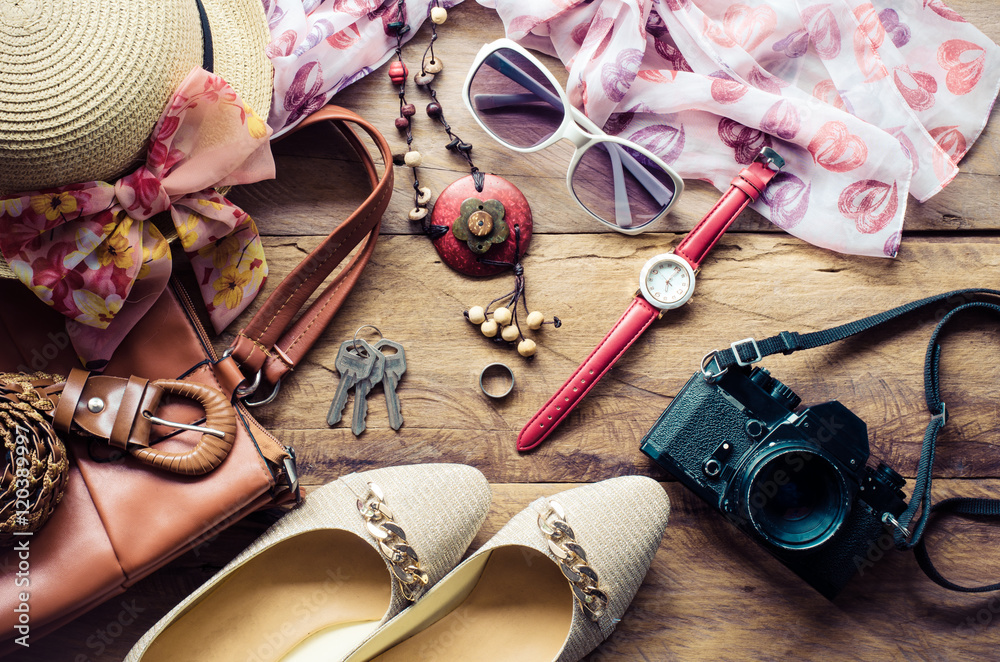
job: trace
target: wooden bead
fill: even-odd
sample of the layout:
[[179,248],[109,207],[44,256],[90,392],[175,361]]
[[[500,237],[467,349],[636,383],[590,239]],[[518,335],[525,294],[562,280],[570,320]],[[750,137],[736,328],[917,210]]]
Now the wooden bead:
[[472,306],[468,312],[468,318],[471,323],[482,325],[481,324],[486,321],[485,311],[482,306]]
[[534,355],[537,349],[536,344],[532,339],[525,339],[520,342],[517,347],[517,350],[520,355],[527,357]]
[[439,25],[444,23],[447,19],[447,10],[442,7],[435,7],[431,9],[430,18],[432,22]]
[[424,86],[428,85],[432,82],[434,78],[434,74],[424,72],[426,73],[419,73],[414,76],[414,81],[417,85]]
[[497,323],[493,320],[488,320],[481,324],[480,329],[484,336],[489,337],[495,337],[498,331],[498,327]]
[[432,193],[428,187],[422,187],[418,189],[416,201],[418,205],[425,205],[430,201]]
[[494,310],[493,317],[496,322],[501,325],[506,325],[510,324],[512,317],[511,311],[505,307],[501,307]]
[[434,74],[440,73],[443,69],[443,64],[439,56],[428,53],[423,60],[422,67],[424,72]]
[[544,315],[539,311],[533,311],[528,315],[527,320],[527,324],[529,329],[536,330],[540,328],[544,321]]
[[428,209],[425,207],[415,207],[409,211],[408,217],[410,221],[420,221],[424,219],[428,214]]
[[408,74],[408,70],[404,63],[397,60],[392,62],[390,65],[388,74],[393,84],[400,85],[404,84]]
[[420,166],[422,162],[422,158],[421,154],[417,151],[413,150],[405,153],[404,158],[404,164],[409,167],[416,167]]
[[410,124],[409,120],[405,117],[397,117],[395,120],[395,126],[398,130],[402,131],[408,128]]
[[401,115],[405,117],[411,117],[416,114],[416,109],[414,104],[410,103],[408,104],[404,104],[401,108]]
[[428,116],[435,119],[441,116],[442,112],[442,107],[436,102],[432,102],[427,105],[426,110]]
[[515,340],[519,337],[520,333],[518,327],[514,325],[510,325],[504,327],[501,332],[502,338],[506,341],[511,342]]

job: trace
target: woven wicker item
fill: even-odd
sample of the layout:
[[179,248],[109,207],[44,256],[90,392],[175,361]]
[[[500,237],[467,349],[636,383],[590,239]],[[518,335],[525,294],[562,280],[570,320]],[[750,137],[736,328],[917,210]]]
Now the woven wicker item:
[[52,401],[38,394],[33,385],[40,383],[49,384],[64,381],[61,377],[40,373],[30,374],[0,373],[0,435],[5,449],[5,460],[0,486],[0,547],[10,547],[16,540],[15,532],[32,532],[41,528],[57,506],[64,493],[68,476],[69,463],[66,449],[52,428],[44,414],[53,408]]
[[[203,32],[197,0],[0,0],[0,193],[12,193],[96,180],[109,181],[132,170],[143,155],[149,136],[175,89],[193,68],[203,63]],[[272,93],[272,69],[264,51],[270,39],[261,0],[202,0],[210,27],[214,58],[214,72],[223,77],[260,116],[267,117]]]

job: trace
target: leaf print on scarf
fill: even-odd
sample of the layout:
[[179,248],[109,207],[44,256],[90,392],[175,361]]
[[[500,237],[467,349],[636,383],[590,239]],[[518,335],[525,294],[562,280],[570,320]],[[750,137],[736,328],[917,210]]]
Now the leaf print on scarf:
[[296,57],[300,57],[328,37],[333,32],[334,28],[333,24],[329,21],[324,19],[319,19],[313,26],[302,43],[294,49],[292,55]]
[[895,67],[893,78],[895,85],[906,102],[913,110],[921,111],[930,109],[935,103],[934,95],[937,91],[937,81],[929,74],[922,72],[911,72],[907,66]]
[[898,195],[896,183],[889,184],[871,179],[866,179],[854,183],[843,190],[839,197],[838,208],[841,214],[854,221],[858,231],[867,234],[874,234],[885,228],[895,215],[898,207]]
[[950,21],[963,23],[967,22],[965,19],[952,9],[946,6],[942,0],[924,0],[924,7],[930,9],[940,16]]
[[838,121],[831,121],[822,125],[808,145],[808,149],[813,157],[815,163],[830,171],[839,173],[851,171],[863,165],[867,161],[868,150],[864,141],[860,136],[852,134],[846,125]]
[[375,3],[370,4],[362,0],[334,0],[333,7],[334,11],[343,13],[356,18],[359,18],[369,13]]
[[[323,86],[323,79],[322,68],[318,62],[309,62],[298,70],[283,100],[284,108],[292,112],[296,119],[311,112],[310,108],[314,105],[317,98],[323,99],[323,95],[317,96]],[[309,89],[305,89],[308,83]]]
[[984,71],[986,53],[985,49],[978,45],[961,39],[955,39],[944,42],[937,51],[937,60],[940,66],[948,72],[946,76],[946,86],[951,93],[959,96],[971,92],[978,83]]
[[734,43],[740,46],[747,52],[751,52],[755,49],[773,33],[777,22],[777,15],[771,7],[764,5],[753,8],[743,4],[731,5],[726,11],[723,20],[725,33]]
[[265,50],[265,53],[269,59],[288,56],[292,53],[297,36],[296,30],[289,29],[285,31],[278,37],[268,44]]
[[663,59],[670,63],[671,68],[675,71],[679,71],[692,72],[693,70],[678,48],[673,44],[662,40],[658,38],[654,42],[654,49]]
[[959,130],[957,126],[943,126],[929,130],[929,133],[935,140],[939,147],[946,153],[953,163],[957,164],[968,149],[966,139]]
[[663,124],[647,126],[632,134],[628,139],[645,147],[650,151],[659,156],[668,165],[674,164],[683,152],[685,144],[685,134],[683,125],[675,127]]
[[749,88],[744,84],[735,80],[725,71],[720,70],[708,75],[713,79],[711,83],[710,92],[712,97],[717,103],[724,104],[732,104],[737,102],[745,95]]
[[784,38],[778,41],[772,46],[772,50],[783,53],[790,58],[798,58],[803,56],[807,52],[810,40],[810,35],[806,30],[802,29],[791,33]]
[[812,92],[812,96],[840,110],[847,110],[846,104],[841,96],[834,83],[831,79],[827,79],[816,84]]
[[879,18],[883,26],[895,47],[900,48],[909,42],[911,35],[909,27],[904,23],[900,21],[898,13],[894,9],[888,8],[879,13]]
[[720,140],[729,147],[734,149],[734,157],[737,162],[743,165],[747,165],[753,162],[757,155],[763,147],[770,147],[772,143],[771,138],[766,134],[756,129],[751,128],[728,118],[720,118],[717,130]]
[[771,211],[771,219],[774,224],[783,229],[790,230],[799,224],[805,217],[808,210],[811,188],[811,184],[807,185],[798,177],[789,172],[779,172],[772,180],[762,195],[762,199]]
[[755,65],[750,71],[748,75],[748,81],[751,86],[766,92],[777,95],[781,95],[781,89],[788,84],[779,78],[774,76],[759,66]]
[[801,123],[799,113],[791,102],[783,99],[772,105],[765,114],[761,122],[761,130],[774,135],[784,140],[792,140],[798,133]]
[[802,19],[817,54],[821,59],[828,60],[836,58],[840,52],[842,39],[839,25],[833,12],[828,4],[810,6],[802,12]]
[[603,64],[601,77],[603,90],[607,97],[616,103],[620,102],[624,97],[636,76],[642,59],[642,52],[637,49],[624,49],[618,55],[616,61]]
[[855,8],[854,13],[859,26],[855,29],[853,41],[855,56],[859,67],[865,77],[865,82],[873,82],[881,79],[889,74],[877,53],[877,49],[882,45],[885,35],[885,30],[871,2]]
[[339,50],[344,50],[360,41],[360,33],[356,25],[352,25],[326,38],[326,42],[331,46]]

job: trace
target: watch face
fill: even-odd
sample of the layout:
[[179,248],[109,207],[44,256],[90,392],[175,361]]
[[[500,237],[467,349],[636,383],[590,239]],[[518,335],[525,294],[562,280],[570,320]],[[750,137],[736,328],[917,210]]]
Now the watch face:
[[695,280],[693,269],[684,259],[674,254],[665,254],[656,256],[647,262],[640,275],[640,289],[645,299],[654,306],[661,309],[670,309],[678,307],[687,302],[693,292]]

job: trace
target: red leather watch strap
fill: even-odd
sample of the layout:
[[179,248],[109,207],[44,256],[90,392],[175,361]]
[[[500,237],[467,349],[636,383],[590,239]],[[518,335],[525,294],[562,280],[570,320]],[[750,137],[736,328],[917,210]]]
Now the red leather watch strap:
[[693,269],[698,269],[700,264],[718,240],[746,207],[757,199],[777,172],[769,167],[766,163],[755,161],[736,176],[727,190],[708,213],[676,247],[674,252],[689,262]]
[[643,297],[637,296],[616,324],[575,372],[523,428],[517,438],[517,450],[526,451],[538,446],[575,407],[579,402],[608,371],[634,342],[659,315],[660,311],[647,302]]

